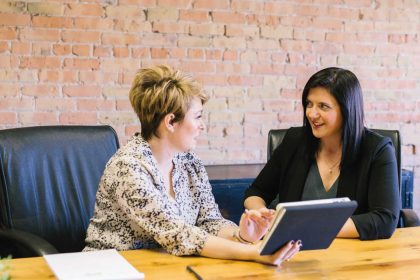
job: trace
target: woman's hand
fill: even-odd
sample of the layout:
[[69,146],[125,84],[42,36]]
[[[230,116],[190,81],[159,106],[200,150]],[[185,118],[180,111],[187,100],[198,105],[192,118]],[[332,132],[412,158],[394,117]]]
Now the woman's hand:
[[[289,242],[272,255],[267,255],[261,256],[258,252],[254,259],[257,263],[258,262],[271,265],[280,266],[280,264],[284,261],[289,261],[294,255],[298,253],[302,245],[301,241],[300,240],[296,242],[292,241]],[[258,249],[259,245],[259,244],[255,245]]]
[[264,207],[257,210],[247,210],[242,214],[241,219],[239,225],[239,234],[241,238],[249,242],[255,242],[261,239],[266,233],[270,225],[276,211],[268,209]]

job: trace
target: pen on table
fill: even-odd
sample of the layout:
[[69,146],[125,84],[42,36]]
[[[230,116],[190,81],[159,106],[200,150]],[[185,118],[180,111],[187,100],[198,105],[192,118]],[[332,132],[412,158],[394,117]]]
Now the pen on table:
[[188,265],[186,268],[187,270],[188,271],[193,274],[196,278],[198,280],[203,280],[203,278],[192,268],[193,267]]

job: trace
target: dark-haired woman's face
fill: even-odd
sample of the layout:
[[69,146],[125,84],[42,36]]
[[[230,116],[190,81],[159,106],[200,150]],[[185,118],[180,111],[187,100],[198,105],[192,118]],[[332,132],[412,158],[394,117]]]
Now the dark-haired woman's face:
[[316,138],[322,139],[333,138],[337,137],[341,139],[343,121],[340,107],[337,101],[331,93],[327,89],[320,87],[309,89],[309,93],[306,100],[307,104],[305,114],[311,126],[313,134]]

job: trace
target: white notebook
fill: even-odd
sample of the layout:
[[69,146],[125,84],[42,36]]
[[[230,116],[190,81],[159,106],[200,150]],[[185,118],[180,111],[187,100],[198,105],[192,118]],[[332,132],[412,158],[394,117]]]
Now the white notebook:
[[108,249],[110,250],[105,250],[86,252],[68,253],[44,255],[46,261],[58,279],[64,279],[62,280],[73,279],[82,280],[87,279],[91,280],[94,279],[98,280],[115,279],[144,279],[144,274],[138,271],[123,257],[114,249]]

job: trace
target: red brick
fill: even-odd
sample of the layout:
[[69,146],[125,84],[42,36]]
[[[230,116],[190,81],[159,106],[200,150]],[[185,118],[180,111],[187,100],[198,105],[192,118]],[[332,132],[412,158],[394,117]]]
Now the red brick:
[[137,18],[137,19],[141,18],[145,19],[145,16],[141,6],[135,5],[129,6],[131,5],[120,5],[118,6],[108,6],[105,8],[106,12],[106,17],[109,18]]
[[152,27],[152,31],[158,33],[176,33],[187,34],[189,30],[189,25],[185,23],[179,22],[176,23],[172,22],[153,22]]
[[33,42],[32,45],[32,55],[39,56],[52,56],[52,44],[49,42],[45,42],[41,41],[39,42]]
[[312,43],[308,41],[303,41],[289,40],[285,39],[287,40],[281,40],[280,45],[283,49],[290,51],[305,52],[310,52],[312,48]]
[[74,27],[77,29],[84,29],[103,30],[107,30],[112,29],[112,28],[114,24],[113,20],[108,18],[75,18],[74,21]]
[[213,21],[216,23],[222,23],[239,24],[244,24],[242,23],[246,22],[246,16],[243,14],[228,12],[222,12],[216,11],[212,13],[213,17]]
[[190,47],[202,47],[206,48],[210,46],[211,44],[211,38],[192,36],[188,36],[180,35],[178,38],[178,46],[181,47],[187,48]]
[[0,40],[10,40],[17,39],[17,33],[16,28],[10,27],[0,27]]
[[190,8],[191,4],[191,0],[157,0],[157,5],[160,6],[164,7],[181,8]]
[[326,41],[343,43],[348,42],[356,41],[356,37],[357,38],[355,33],[339,32],[327,32],[326,35],[325,41],[326,39]]
[[99,123],[104,123],[109,124],[114,127],[119,127],[123,125],[137,123],[138,121],[137,117],[134,112],[131,109],[130,112],[99,112],[99,118],[98,116]]
[[18,80],[23,84],[33,84],[38,82],[38,73],[37,69],[19,69],[18,74]]
[[116,109],[119,111],[128,111],[132,110],[132,107],[130,101],[126,99],[122,100],[116,100]]
[[222,63],[217,63],[216,66],[216,72],[219,73],[224,73],[245,74],[249,74],[251,69],[250,65],[247,63],[237,63],[225,61]]
[[38,14],[51,16],[52,15],[63,15],[64,5],[57,3],[53,3],[43,2],[45,3],[39,2],[29,2],[27,5],[27,9],[30,14],[33,14],[38,15]]
[[231,3],[231,7],[234,11],[243,12],[249,12],[257,14],[264,14],[264,2],[258,2],[251,0],[232,0]]
[[63,42],[89,43],[100,43],[101,33],[96,31],[62,31],[61,36]]
[[73,45],[72,48],[72,54],[76,55],[77,56],[90,56],[91,54],[91,46],[89,45]]
[[60,40],[60,34],[59,30],[55,29],[51,29],[31,28],[25,28],[20,31],[20,38],[24,40],[31,41],[51,41],[56,42]]
[[210,19],[209,12],[205,11],[189,10],[181,10],[179,16],[180,20],[185,21],[192,21],[200,23],[210,22]]
[[57,112],[19,112],[18,115],[19,123],[23,125],[43,125],[54,124],[58,124]]
[[25,2],[21,1],[0,1],[0,12],[9,13],[22,13],[26,11],[26,6]]
[[33,110],[34,106],[34,99],[32,98],[13,98],[15,97],[10,98],[6,97],[8,98],[2,98],[0,104],[0,111],[14,111],[12,112],[20,111],[24,111]]
[[154,58],[168,58],[169,56],[169,51],[167,49],[161,48],[151,48],[151,57]]
[[30,43],[24,42],[12,42],[12,53],[17,54],[26,55],[30,54]]
[[189,49],[188,52],[188,58],[197,59],[203,59],[204,57],[204,50],[200,49]]
[[60,112],[73,111],[76,109],[75,102],[74,100],[65,99],[61,98],[50,98],[46,97],[48,98],[37,98],[35,101],[35,106],[36,110],[43,111],[58,111]]
[[19,90],[17,85],[15,84],[0,83],[0,95],[3,96],[17,96]]
[[0,42],[0,53],[1,53],[5,52],[9,50],[9,46],[8,42]]
[[71,45],[65,44],[54,44],[53,47],[53,53],[58,56],[65,56],[71,54]]
[[12,70],[0,69],[0,81],[4,81],[11,82],[18,81],[18,79],[17,72]]
[[26,14],[16,14],[4,13],[0,13],[0,26],[26,26],[30,25],[30,21],[31,21],[30,15]]
[[101,40],[103,44],[118,45],[134,45],[132,44],[138,45],[140,42],[140,37],[137,35],[130,34],[110,33],[103,33],[102,36]]
[[327,10],[324,14],[328,14],[330,16],[334,18],[339,18],[347,21],[348,20],[359,20],[360,13],[359,9],[350,8],[346,7],[343,4],[343,7],[330,5]]
[[[111,69],[115,71],[133,71],[133,69],[137,69],[140,68],[140,61],[138,60],[134,60],[130,58],[115,58],[111,60],[103,60],[101,63],[101,69],[109,70]],[[156,62],[153,64],[157,64],[160,62]]]
[[101,88],[98,86],[92,86],[84,85],[82,86],[63,86],[63,93],[65,96],[74,97],[96,97],[100,96],[101,92]]
[[64,83],[73,83],[77,82],[78,78],[78,71],[74,70],[62,70],[60,73],[60,81]]
[[188,61],[190,62],[181,62],[181,68],[185,71],[189,72],[190,73],[205,73],[207,72],[214,73],[216,68],[214,64],[210,62],[192,61]]
[[231,2],[228,0],[196,0],[195,2],[194,0],[193,7],[195,9],[211,9],[209,10],[218,9],[228,9],[230,4],[229,2]]
[[161,7],[153,7],[155,8],[151,8],[147,9],[147,20],[150,21],[177,21],[179,17],[179,11],[176,9]]
[[255,86],[262,85],[263,83],[263,79],[262,77],[252,76],[246,76],[244,75],[240,76],[232,75],[228,77],[228,83],[231,85],[236,85],[251,86]]
[[99,69],[100,65],[100,63],[98,59],[87,59],[79,58],[81,59],[71,58],[66,58],[64,61],[64,68],[67,69],[90,69],[94,70]]
[[270,1],[272,2],[265,2],[265,13],[268,14],[280,14],[282,15],[295,14],[295,5],[293,5],[293,2],[274,1]]
[[141,7],[152,7],[156,5],[156,1],[158,0],[120,0],[117,2],[121,5],[137,5]]
[[227,83],[227,79],[228,77],[224,74],[216,74],[211,73],[207,74],[194,74],[194,76],[197,80],[206,85],[216,86],[217,85],[219,86],[228,84]]
[[238,52],[236,51],[230,50],[226,50],[225,52],[224,50],[223,56],[223,60],[237,60],[238,58]]
[[36,57],[23,57],[20,61],[19,69],[20,68],[36,68],[40,69],[49,68],[60,68],[61,63],[59,58],[57,57],[38,57],[34,56]]
[[96,124],[97,122],[97,113],[95,112],[64,112],[59,114],[59,120],[60,124],[79,124],[83,125],[90,124]]
[[245,49],[247,44],[247,42],[245,38],[237,37],[230,37],[232,38],[224,37],[215,37],[213,40],[213,44],[215,48],[235,49]]
[[149,48],[137,47],[136,48],[132,48],[132,57],[135,58],[150,58],[151,56],[150,50]]
[[116,31],[130,32],[137,33],[147,33],[152,32],[152,23],[147,21],[145,21],[142,19],[114,19],[114,24],[115,22],[114,29]]
[[224,35],[225,31],[225,28],[223,24],[203,23],[196,23],[198,24],[193,24],[189,26],[189,31],[191,35]]
[[221,50],[215,50],[211,49],[213,50],[206,50],[205,52],[207,61],[208,60],[221,60],[222,58],[222,54],[223,54]]
[[4,124],[9,125],[17,124],[17,114],[14,112],[5,112],[0,111],[0,124]]
[[59,92],[58,93],[58,89],[56,86],[48,85],[33,85],[29,86],[23,86],[22,90],[22,94],[28,96],[34,96],[38,97],[43,96],[58,96]]
[[128,48],[129,47],[114,47],[113,49],[113,53],[115,57],[128,57],[130,52]]
[[42,69],[39,72],[39,78],[40,82],[59,82],[59,73],[58,71],[54,71]]
[[79,81],[83,83],[81,84],[103,84],[105,83],[104,78],[104,73],[101,71],[92,71],[86,70],[88,71],[79,71]]
[[98,57],[110,57],[112,55],[112,51],[111,47],[109,47],[95,46],[93,52],[93,56]]
[[102,17],[104,16],[104,12],[102,8],[99,4],[83,4],[69,3],[71,4],[67,4],[64,13],[67,16],[77,16],[75,17],[84,16],[91,16]]
[[73,26],[72,19],[70,18],[59,17],[43,16],[33,16],[32,21],[32,26],[36,27],[53,28],[72,28]]
[[93,99],[95,100],[89,99],[81,99],[77,101],[77,109],[81,111],[111,111],[116,109],[115,101],[113,100],[109,100]]

